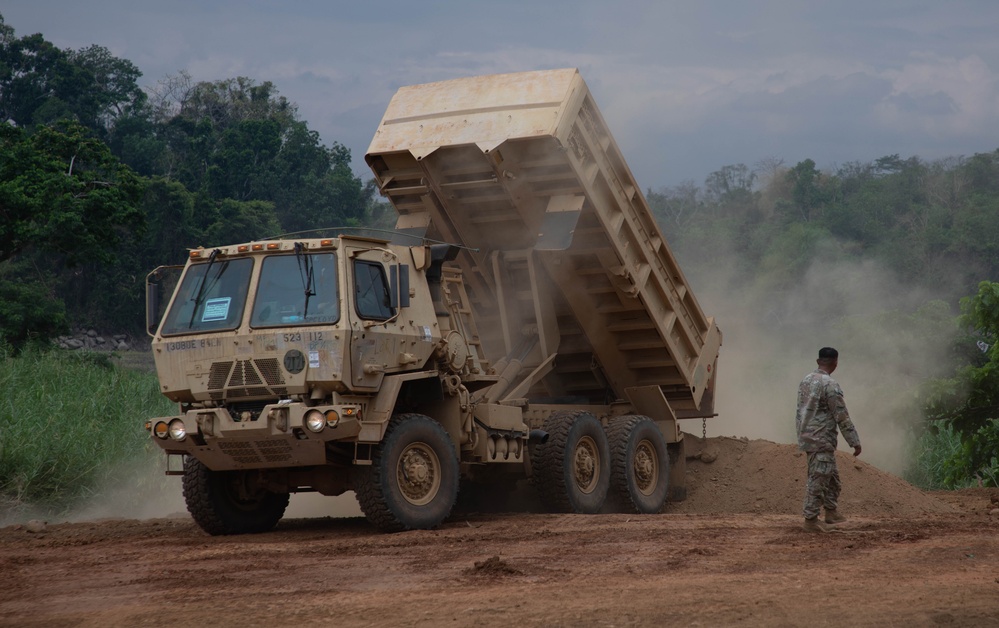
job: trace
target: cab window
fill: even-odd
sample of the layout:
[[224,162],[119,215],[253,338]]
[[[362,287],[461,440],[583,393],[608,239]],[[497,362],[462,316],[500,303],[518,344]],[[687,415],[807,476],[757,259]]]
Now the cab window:
[[171,308],[164,320],[161,333],[166,336],[182,334],[232,330],[238,328],[242,320],[253,262],[249,258],[218,261],[213,258],[208,261],[188,267]]
[[361,260],[354,260],[353,267],[355,290],[355,306],[357,314],[363,319],[386,320],[392,317],[393,313],[390,305],[389,286],[384,268],[380,263]]
[[302,253],[294,255],[277,255],[264,258],[249,324],[254,328],[295,325],[330,324],[339,321],[338,284],[336,270],[336,255],[332,253]]

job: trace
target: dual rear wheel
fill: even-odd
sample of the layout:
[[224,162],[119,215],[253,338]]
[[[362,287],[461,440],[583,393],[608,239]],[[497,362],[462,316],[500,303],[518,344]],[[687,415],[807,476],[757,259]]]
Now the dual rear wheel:
[[532,463],[535,485],[542,501],[550,511],[592,514],[604,511],[608,496],[612,509],[641,513],[655,513],[663,509],[668,493],[669,460],[665,439],[656,424],[649,417],[628,415],[612,419],[605,430],[601,424],[592,414],[585,412],[560,412],[552,415],[545,421],[543,429],[550,435],[547,442],[532,449]]

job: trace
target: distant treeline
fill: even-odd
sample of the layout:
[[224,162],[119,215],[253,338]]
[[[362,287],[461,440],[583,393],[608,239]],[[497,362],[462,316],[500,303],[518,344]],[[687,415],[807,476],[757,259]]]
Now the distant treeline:
[[811,158],[787,167],[778,157],[764,160],[752,169],[743,164],[726,166],[708,176],[702,188],[692,182],[648,192],[647,198],[671,245],[688,267],[709,266],[720,262],[738,264],[733,280],[756,288],[755,292],[765,298],[793,288],[813,263],[832,265],[845,260],[870,260],[894,275],[897,283],[951,302],[976,291],[979,281],[998,278],[999,272],[999,150],[992,152],[929,162],[916,157],[885,156],[870,163],[850,162],[834,172],[819,171]]

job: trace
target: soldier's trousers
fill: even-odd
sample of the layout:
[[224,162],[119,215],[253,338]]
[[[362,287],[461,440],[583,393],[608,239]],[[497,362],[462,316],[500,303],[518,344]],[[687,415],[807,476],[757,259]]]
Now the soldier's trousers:
[[819,514],[820,508],[824,507],[827,511],[836,509],[841,488],[841,484],[836,464],[835,451],[829,452],[807,452],[808,473],[806,493],[803,512],[805,518],[816,518]]

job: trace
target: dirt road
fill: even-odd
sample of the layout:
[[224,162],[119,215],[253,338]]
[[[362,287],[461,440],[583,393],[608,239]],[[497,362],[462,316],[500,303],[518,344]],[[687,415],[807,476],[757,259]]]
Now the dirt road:
[[[858,503],[861,487],[844,472],[845,493],[853,489],[852,518],[836,532],[818,535],[803,532],[795,507],[779,514],[751,495],[745,502],[758,512],[689,512],[706,507],[707,495],[741,492],[736,475],[749,473],[737,465],[724,466],[725,459],[758,466],[753,443],[724,444],[715,466],[691,460],[691,499],[658,515],[469,514],[452,518],[438,530],[379,535],[361,518],[286,519],[272,533],[235,537],[209,537],[186,518],[51,524],[33,533],[25,523],[0,529],[0,626],[534,626],[815,626],[999,626],[999,517],[994,515],[999,489],[927,494],[910,487],[890,488],[894,497],[875,496]],[[784,490],[777,482],[762,492],[769,500]],[[872,470],[858,466],[853,472],[872,478]]]

